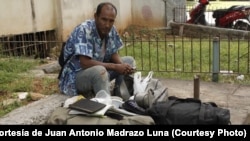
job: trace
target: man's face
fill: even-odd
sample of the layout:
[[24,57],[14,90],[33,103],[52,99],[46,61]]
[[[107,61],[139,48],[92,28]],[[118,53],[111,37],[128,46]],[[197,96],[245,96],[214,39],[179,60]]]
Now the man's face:
[[102,39],[106,36],[107,36],[111,29],[115,21],[116,15],[115,9],[112,6],[108,5],[104,5],[101,10],[101,11],[100,15],[95,14],[95,19],[96,25],[100,38]]

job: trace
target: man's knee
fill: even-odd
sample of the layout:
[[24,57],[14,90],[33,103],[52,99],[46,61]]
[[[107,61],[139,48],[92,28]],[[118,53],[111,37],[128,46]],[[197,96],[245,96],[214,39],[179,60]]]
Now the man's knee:
[[93,70],[93,74],[96,76],[102,76],[100,77],[104,80],[108,79],[108,73],[105,67],[101,66],[94,66]]
[[134,58],[131,56],[126,56],[122,57],[123,64],[124,63],[130,64],[132,67],[136,67],[136,63]]

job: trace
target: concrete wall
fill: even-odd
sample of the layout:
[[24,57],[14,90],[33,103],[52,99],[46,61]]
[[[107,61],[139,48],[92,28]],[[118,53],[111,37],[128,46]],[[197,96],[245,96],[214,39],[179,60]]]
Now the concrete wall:
[[[174,19],[179,22],[181,22],[185,21],[186,13],[185,9],[186,5],[186,0],[136,0],[132,1],[132,10],[133,24],[145,26],[154,27],[160,27],[167,26],[169,22],[174,20]],[[178,14],[173,14],[176,12]],[[182,9],[179,8],[181,7]]]
[[90,1],[92,0],[60,0],[61,4],[62,22],[62,27],[63,35],[66,35],[62,37],[65,39],[66,39],[74,27],[79,24],[86,19],[92,18],[93,16],[94,9],[93,8],[93,2]]
[[[100,2],[108,1],[113,3],[117,7],[118,11],[117,19],[116,20],[115,25],[120,33],[129,25],[135,25],[155,27],[164,27],[168,23],[174,19],[174,12],[173,12],[176,7],[185,6],[186,4],[186,0],[57,0],[61,2],[62,14],[62,40],[66,40],[68,36],[74,27],[86,19],[93,18],[96,7]],[[185,11],[179,13],[176,17],[180,17],[181,13],[185,15]]]
[[186,4],[186,0],[0,0],[0,35],[18,34],[35,32],[40,31],[45,31],[55,29],[58,31],[58,40],[66,40],[74,27],[82,22],[87,19],[93,18],[96,7],[100,2],[108,1],[113,3],[117,7],[118,11],[118,15],[116,20],[115,25],[120,33],[129,25],[137,25],[155,27],[162,27],[166,26],[169,21],[173,20],[174,16],[173,12],[175,7]]
[[1,35],[10,34],[12,34],[17,33],[15,34],[22,33],[28,31],[32,31],[32,26],[31,28],[32,22],[32,14],[31,16],[32,11],[30,5],[30,0],[21,1],[13,0],[8,0],[8,2],[5,1],[7,0],[0,0],[0,20],[1,18],[0,27],[0,31]]
[[48,30],[54,29],[56,26],[54,3],[54,0],[0,0],[0,21],[1,19],[0,26],[0,35],[19,34],[30,32],[34,32]]
[[164,1],[162,0],[137,0],[132,2],[132,11],[133,23],[137,25],[147,26],[154,27],[160,26],[162,27],[164,25],[165,9]]
[[55,29],[57,25],[56,26],[56,21],[55,8],[54,10],[55,5],[55,1],[53,0],[35,0],[31,0],[31,2],[33,1],[34,7],[34,14],[33,23],[33,31],[44,31],[44,29],[49,30]]
[[121,33],[123,29],[125,29],[128,25],[132,24],[132,14],[131,10],[132,10],[131,6],[132,4],[131,0],[120,0],[120,2],[119,7],[120,7],[118,15],[119,19],[116,23],[115,23],[118,28],[119,32]]
[[61,5],[61,9],[62,23],[61,27],[62,33],[62,39],[65,41],[75,26],[87,19],[93,19],[94,17],[94,13],[98,4],[102,2],[108,1],[113,3],[116,7],[118,11],[117,19],[116,20],[115,25],[120,32],[132,23],[131,8],[131,0],[125,0],[127,1],[121,0],[57,0],[59,5]]

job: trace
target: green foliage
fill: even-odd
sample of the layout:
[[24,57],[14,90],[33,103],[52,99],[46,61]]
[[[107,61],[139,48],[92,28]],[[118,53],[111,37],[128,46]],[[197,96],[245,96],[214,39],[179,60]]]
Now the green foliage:
[[21,106],[22,104],[20,102],[16,101],[11,104],[5,106],[5,105],[2,104],[4,103],[0,103],[0,110],[1,108],[0,113],[0,117],[12,111],[12,110],[17,108]]
[[[19,92],[35,92],[43,94],[50,94],[58,92],[57,83],[57,79],[45,78],[36,78],[31,75],[30,74],[26,75],[28,71],[41,64],[48,63],[45,61],[37,60],[25,58],[17,58],[13,57],[11,58],[0,58],[0,116],[4,115],[9,112],[16,108],[26,104],[30,102],[32,100],[30,95],[28,95],[27,99],[20,101],[18,101],[17,95],[14,93]],[[9,102],[13,104],[6,104],[10,100],[15,100],[15,102]]]
[[[29,70],[39,64],[37,61],[33,61],[20,58],[4,58],[0,59],[0,89],[3,91],[10,91],[10,89],[13,89],[12,86],[17,87],[16,90],[12,90],[14,91],[18,91],[18,89],[24,86],[23,83],[25,83],[29,82],[30,81],[25,82],[20,74]],[[15,86],[17,80],[18,82],[17,86],[16,84]],[[25,85],[26,86],[28,84],[25,84]]]
[[[158,36],[153,38],[149,38],[150,35],[146,36],[141,36],[136,40],[127,40],[126,45],[119,53],[122,56],[128,55],[130,56],[134,56],[136,61],[137,70],[142,72],[143,75],[147,75],[147,73],[151,70],[155,72],[154,76],[162,78],[168,78],[183,79],[192,80],[194,74],[199,74],[202,80],[207,81],[211,81],[212,63],[213,46],[212,41],[207,38],[201,39],[192,39],[179,37],[167,38],[162,38],[165,36]],[[239,46],[238,40],[234,40],[230,41],[226,40],[222,40],[219,42],[220,50],[220,70],[231,70],[236,74],[229,77],[221,76],[222,79],[219,81],[228,82],[235,82],[235,75],[240,74],[246,74],[248,71],[248,54],[247,56],[249,45],[248,41],[241,41]],[[245,80],[240,82],[241,83],[250,84],[248,77],[247,75]]]

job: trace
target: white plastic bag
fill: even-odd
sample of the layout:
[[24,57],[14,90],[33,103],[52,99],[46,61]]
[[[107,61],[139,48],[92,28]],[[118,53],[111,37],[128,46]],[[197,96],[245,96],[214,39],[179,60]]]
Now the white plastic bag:
[[133,83],[134,87],[133,85],[134,89],[134,95],[138,93],[142,93],[145,92],[146,89],[148,84],[152,78],[153,74],[153,71],[150,71],[147,76],[148,77],[146,77],[143,79],[142,80],[141,72],[135,72],[134,75],[134,85]]
[[104,90],[99,90],[101,91],[97,92],[94,98],[91,98],[91,100],[101,103],[105,104],[106,105],[112,105],[112,103],[111,96]]
[[135,72],[134,75],[134,84],[133,82],[134,93],[133,91],[134,95],[138,93],[139,92],[143,91],[142,87],[141,86],[141,72]]
[[153,103],[161,102],[162,101],[166,101],[168,97],[168,94],[167,87],[163,85],[162,84],[158,79],[151,78],[153,77],[153,71],[150,71],[147,76],[143,79],[140,72],[136,73],[135,72],[134,89],[134,95],[133,97],[137,104],[141,107],[146,109],[147,108],[151,107]]
[[148,77],[146,77],[142,80],[141,85],[144,93],[146,89],[153,76],[153,71],[150,71],[147,76]]

